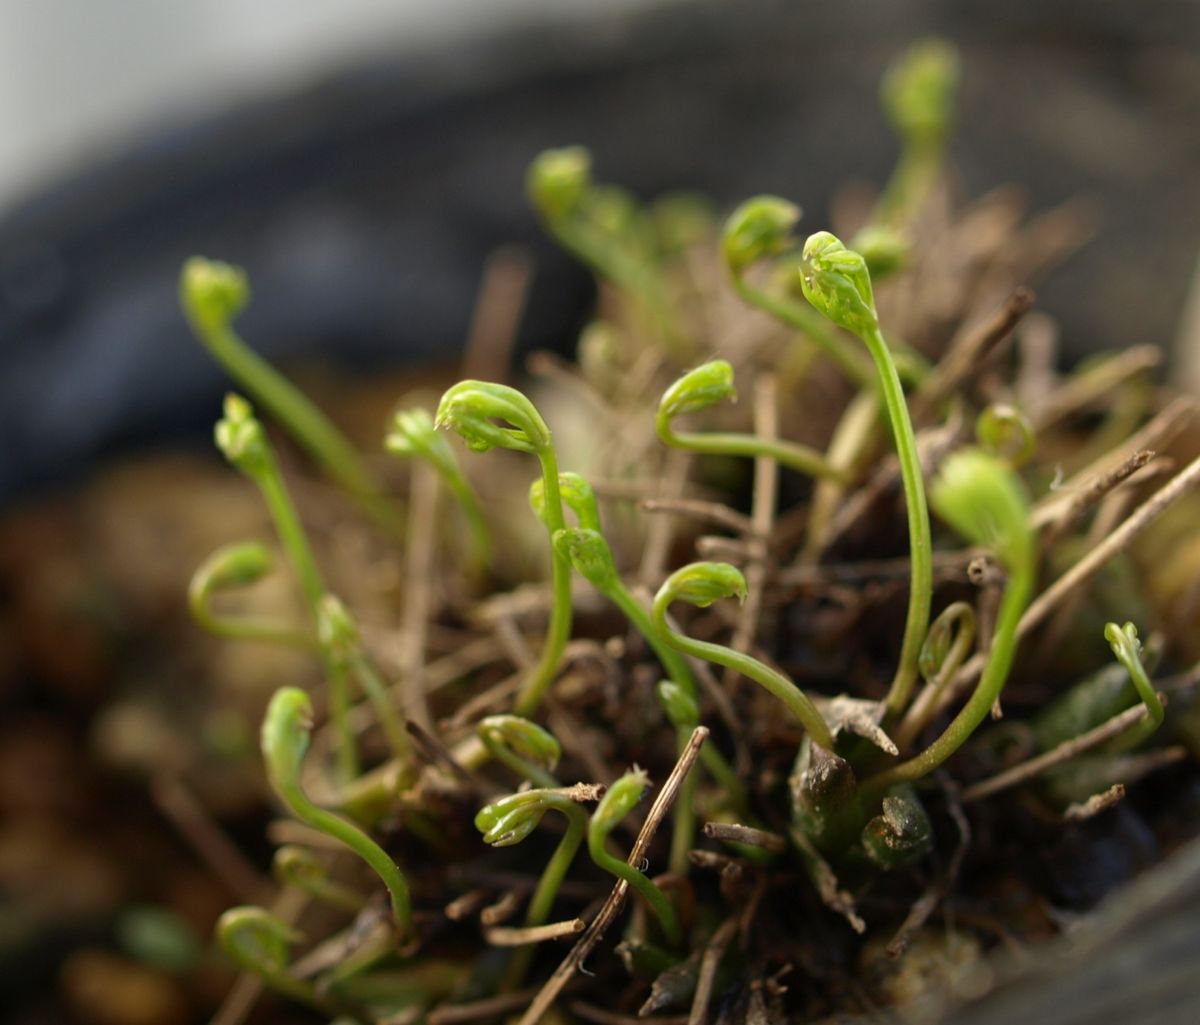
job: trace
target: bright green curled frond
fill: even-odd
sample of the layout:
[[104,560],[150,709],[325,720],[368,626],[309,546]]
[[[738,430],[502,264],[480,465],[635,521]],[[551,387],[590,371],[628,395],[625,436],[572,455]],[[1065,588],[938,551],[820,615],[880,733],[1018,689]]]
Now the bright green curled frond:
[[1142,647],[1136,626],[1131,622],[1126,622],[1123,627],[1111,621],[1105,625],[1104,634],[1116,658],[1127,671],[1149,714],[1147,734],[1162,724],[1165,715],[1162,701],[1150,680],[1142,660]]
[[269,781],[280,798],[302,822],[334,838],[354,851],[379,875],[389,892],[395,924],[401,936],[411,930],[411,906],[407,881],[391,857],[361,829],[337,815],[314,804],[304,791],[301,780],[304,759],[309,747],[313,719],[312,704],[306,692],[294,687],[283,687],[272,698],[262,725],[261,745]]
[[291,946],[303,938],[296,930],[265,909],[257,906],[238,906],[225,911],[218,920],[214,931],[218,946],[238,967],[259,977],[270,988],[284,995],[328,1013],[334,1010],[334,1001],[318,994],[313,983],[295,977],[289,971]]
[[490,754],[522,777],[545,789],[558,786],[557,780],[551,775],[562,755],[561,745],[553,735],[537,724],[518,715],[499,714],[486,717],[476,726],[477,734]]
[[801,217],[801,210],[796,204],[776,196],[765,195],[750,199],[735,209],[726,222],[722,240],[722,249],[727,267],[735,278],[740,278],[747,268],[758,262],[781,254],[793,247],[792,229]]
[[859,231],[852,239],[850,248],[862,255],[873,282],[904,269],[908,262],[912,247],[911,239],[906,232],[885,224],[871,224]]
[[590,152],[581,145],[543,151],[534,160],[527,171],[526,184],[527,193],[536,210],[549,221],[561,219],[577,209],[592,185]]
[[678,600],[700,607],[707,607],[717,600],[728,597],[736,597],[740,602],[745,600],[748,592],[745,577],[737,568],[727,563],[699,562],[686,565],[669,576],[661,587],[655,600],[656,605],[662,600],[668,603]]
[[656,423],[660,438],[670,444],[670,423],[675,417],[703,409],[722,401],[736,401],[737,396],[732,365],[728,361],[719,359],[707,362],[686,373],[676,381],[664,392],[659,404]]
[[[551,433],[545,422],[528,398],[519,391],[508,386],[489,382],[465,380],[446,390],[438,406],[434,424],[439,428],[448,428],[459,434],[471,449],[482,452],[498,447],[539,455],[551,446]],[[498,425],[497,420],[503,421],[510,426]]]
[[977,448],[958,449],[945,460],[931,488],[930,502],[936,512],[960,534],[973,543],[991,548],[1009,568],[1024,563],[1028,558],[1035,537],[1029,522],[1030,502],[1020,478],[1004,461]]
[[918,665],[922,676],[933,686],[941,686],[952,677],[969,655],[973,647],[976,630],[976,615],[973,606],[966,602],[959,601],[951,604],[942,611],[931,624],[919,656]]
[[570,561],[573,568],[599,591],[607,596],[614,588],[622,586],[609,544],[598,530],[579,528],[567,528],[555,532],[554,543],[555,550]]
[[862,255],[846,246],[830,232],[822,231],[809,236],[803,250],[800,271],[800,284],[804,295],[811,305],[831,321],[859,336],[879,329],[875,308],[870,273]]
[[[559,492],[562,503],[576,515],[580,528],[596,531],[600,530],[599,507],[592,487],[582,475],[568,471],[558,473]],[[540,477],[531,483],[529,495],[530,507],[539,520],[546,524],[545,495],[545,483]]]

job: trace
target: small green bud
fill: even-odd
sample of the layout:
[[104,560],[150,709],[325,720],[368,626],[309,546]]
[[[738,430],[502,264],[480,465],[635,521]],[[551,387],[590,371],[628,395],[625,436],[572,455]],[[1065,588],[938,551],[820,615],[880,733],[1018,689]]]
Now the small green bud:
[[1028,522],[1030,503],[1022,483],[1014,471],[999,459],[977,448],[964,448],[954,452],[944,462],[931,488],[930,503],[941,518],[972,543],[990,546],[1008,567],[1024,564],[1033,544],[1033,534]]
[[207,582],[209,591],[245,586],[255,582],[266,575],[273,569],[274,561],[271,552],[259,542],[237,542],[221,547],[206,559],[196,574],[203,575]]
[[1104,634],[1109,643],[1116,658],[1127,671],[1139,695],[1149,712],[1147,733],[1161,725],[1164,717],[1163,703],[1149,678],[1142,660],[1142,647],[1136,626],[1131,622],[1126,622],[1122,628],[1111,622],[1106,624]]
[[[576,514],[580,527],[593,531],[599,531],[600,525],[598,505],[592,488],[585,478],[575,472],[562,472],[557,476],[561,501]],[[531,482],[529,498],[531,508],[540,521],[546,524],[545,509],[545,479],[539,478]]]
[[724,360],[712,360],[684,374],[665,391],[660,401],[658,415],[659,421],[669,421],[675,417],[700,410],[721,401],[736,401],[737,395],[734,383],[734,373],[731,364]]
[[198,326],[209,332],[225,327],[249,302],[250,292],[245,271],[233,265],[196,256],[186,260],[181,273],[180,286],[181,302],[190,319]]
[[326,593],[320,600],[316,611],[318,639],[321,645],[337,663],[345,665],[359,644],[359,630],[353,617],[342,601],[334,595]]
[[[945,682],[949,673],[955,671],[969,650],[974,640],[976,625],[975,611],[969,603],[959,601],[947,606],[931,625],[921,648],[918,659],[918,668],[926,682]],[[952,650],[955,654],[952,661],[948,663]]]
[[760,261],[784,252],[793,246],[791,230],[801,217],[801,209],[787,200],[772,196],[759,196],[740,205],[727,220],[724,231],[722,246],[726,264],[735,278],[740,277],[747,268]]
[[[435,419],[435,427],[452,429],[461,436],[469,447],[477,452],[499,447],[535,454],[546,450],[552,442],[549,429],[529,399],[516,389],[495,383],[467,380],[453,386],[442,396]],[[500,426],[495,420],[503,421],[512,426]]]
[[866,226],[853,237],[850,248],[862,255],[872,281],[877,281],[904,268],[908,261],[911,250],[911,244],[907,234],[893,227],[881,224]]
[[262,424],[257,419],[249,402],[235,393],[226,394],[224,402],[224,417],[217,422],[214,432],[214,439],[218,447],[231,464],[247,475],[256,476],[271,468],[272,457]]
[[643,770],[635,766],[610,786],[593,813],[591,820],[591,829],[605,836],[638,804],[650,782],[648,774]]
[[392,427],[385,440],[385,447],[388,452],[399,455],[414,455],[424,458],[436,467],[444,476],[457,476],[458,468],[453,452],[445,437],[436,430],[432,415],[422,407],[399,411],[394,415]]
[[670,601],[682,600],[698,607],[705,607],[722,598],[734,597],[743,602],[748,592],[744,575],[735,567],[727,563],[699,562],[686,565],[669,576],[660,588],[658,595],[668,594]]
[[304,757],[308,749],[313,721],[313,711],[310,699],[304,691],[294,687],[283,687],[276,691],[269,704],[261,729],[261,746],[268,775],[273,787],[283,796],[299,787]]
[[521,842],[534,831],[550,806],[544,799],[540,791],[534,790],[508,795],[486,806],[478,812],[474,821],[476,827],[483,835],[484,842],[497,847],[511,846]]
[[939,39],[927,39],[913,45],[884,75],[881,91],[884,110],[898,133],[907,141],[917,145],[939,145],[947,135],[952,121],[955,97],[959,76],[959,63],[956,49],[946,41]]
[[282,885],[291,886],[306,892],[327,882],[329,877],[328,869],[308,848],[290,844],[277,848],[272,863],[273,874]]
[[569,561],[575,570],[602,593],[610,590],[619,583],[619,576],[608,543],[599,531],[580,528],[568,528],[556,531],[553,540],[555,550]]
[[926,854],[932,847],[932,826],[924,809],[913,790],[908,787],[898,787],[893,793],[883,798],[881,814],[871,819],[863,829],[861,838],[867,857],[882,869],[896,869],[908,866]]
[[673,681],[665,680],[659,683],[656,689],[656,695],[670,722],[677,728],[691,730],[699,723],[700,714],[697,702],[689,693]]
[[976,435],[980,445],[988,452],[1003,459],[1014,469],[1025,465],[1034,454],[1036,447],[1036,438],[1032,425],[1020,410],[1008,403],[992,403],[982,411],[976,421]]
[[509,714],[487,716],[477,724],[477,734],[489,749],[502,746],[523,759],[550,772],[557,766],[562,754],[561,747],[556,738],[542,727],[525,718]]
[[799,282],[805,297],[814,308],[834,323],[859,336],[878,329],[870,274],[863,256],[848,248],[833,234],[822,231],[809,236],[803,249]]
[[591,186],[591,156],[588,150],[580,145],[549,150],[538,155],[529,167],[526,178],[527,193],[536,210],[547,220],[554,221],[568,215],[578,208]]
[[286,970],[290,960],[290,946],[302,938],[294,929],[264,909],[252,906],[230,908],[219,917],[215,930],[218,943],[224,952],[241,968],[263,975],[274,975]]

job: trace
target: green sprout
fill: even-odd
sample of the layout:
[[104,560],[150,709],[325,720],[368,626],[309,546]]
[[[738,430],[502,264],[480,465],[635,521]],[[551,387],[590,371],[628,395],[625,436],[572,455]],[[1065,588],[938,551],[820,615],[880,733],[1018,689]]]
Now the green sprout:
[[490,560],[491,540],[488,525],[473,489],[462,473],[452,449],[444,436],[436,430],[432,416],[422,407],[397,411],[393,418],[392,427],[385,439],[385,449],[392,454],[419,457],[431,465],[460,505],[467,520],[471,536],[474,560],[478,566],[485,567]]
[[938,515],[971,542],[991,548],[1008,573],[986,664],[973,694],[941,735],[920,754],[863,782],[864,799],[880,795],[897,783],[913,781],[930,773],[955,752],[986,718],[1000,695],[1014,657],[1018,641],[1017,628],[1036,581],[1037,559],[1036,537],[1029,523],[1030,502],[1020,479],[1010,467],[998,458],[974,447],[954,451],[943,465],[930,494]]
[[773,196],[759,196],[742,203],[727,220],[722,241],[722,252],[736,291],[748,304],[764,310],[786,325],[806,335],[859,386],[869,386],[872,380],[870,365],[856,351],[845,346],[815,313],[803,304],[795,302],[784,293],[763,289],[751,283],[745,275],[754,264],[783,255],[796,247],[791,231],[802,215],[798,206],[784,199]]
[[[563,880],[580,846],[588,826],[588,817],[579,803],[571,796],[571,791],[555,788],[541,788],[511,794],[487,805],[476,815],[475,824],[482,834],[485,842],[495,847],[510,846],[520,842],[533,832],[547,811],[557,811],[567,819],[567,829],[544,869],[528,906],[525,921],[527,928],[546,924]],[[532,946],[518,951],[509,967],[507,978],[515,987],[526,974],[533,954]]]
[[718,644],[695,640],[673,630],[666,619],[669,606],[679,599],[703,608],[722,598],[734,596],[744,601],[747,584],[741,572],[731,565],[723,563],[701,562],[690,564],[671,574],[661,586],[654,599],[651,616],[654,628],[667,643],[685,653],[733,669],[760,684],[786,706],[803,726],[816,744],[831,751],[835,740],[828,725],[809,697],[786,676],[749,655]]
[[318,644],[310,634],[284,624],[218,614],[212,610],[212,600],[218,593],[248,586],[266,576],[273,569],[273,557],[265,546],[256,542],[239,542],[222,546],[210,555],[193,574],[188,589],[188,605],[194,620],[204,629],[215,635],[230,639],[256,641],[314,651]]
[[600,868],[625,881],[642,897],[653,913],[669,946],[675,950],[682,945],[683,934],[674,906],[664,893],[640,870],[608,852],[606,843],[611,832],[637,804],[650,783],[648,775],[636,766],[610,786],[592,816],[588,828],[588,849],[593,862]]
[[215,930],[218,945],[238,967],[257,976],[272,990],[328,1014],[335,1010],[327,996],[320,994],[312,983],[294,976],[288,970],[291,946],[302,938],[295,930],[263,908],[252,906],[239,906],[225,911],[218,920]]
[[394,922],[400,936],[405,937],[412,931],[412,917],[408,884],[403,874],[389,855],[364,832],[347,820],[314,804],[305,793],[301,781],[304,758],[309,746],[312,721],[312,705],[306,693],[298,688],[285,687],[277,690],[270,703],[262,725],[261,745],[268,776],[274,790],[287,807],[305,824],[332,837],[351,849],[377,873],[389,892]]
[[602,278],[612,281],[640,303],[668,343],[677,342],[679,331],[656,260],[651,223],[628,193],[616,188],[596,186],[591,176],[591,153],[582,146],[573,146],[541,152],[532,162],[526,176],[527,193],[546,230],[564,247]]
[[541,788],[554,789],[560,785],[552,773],[561,758],[562,751],[558,740],[545,729],[521,716],[502,714],[485,717],[477,725],[477,735],[491,756],[514,771],[522,778]]
[[[596,531],[600,531],[600,520],[598,504],[592,487],[580,474],[567,471],[558,474],[559,493],[561,502],[576,515],[579,527]],[[530,507],[539,520],[546,524],[545,486],[543,479],[539,478],[531,484],[529,495]]]
[[882,799],[880,813],[871,819],[863,829],[860,838],[863,850],[869,860],[878,867],[887,870],[895,870],[909,866],[927,853],[932,847],[932,828],[929,818],[911,786],[900,785]]
[[289,886],[317,900],[344,911],[356,914],[366,906],[366,898],[361,894],[332,880],[327,866],[308,848],[290,844],[278,848],[273,858],[272,867],[275,877],[282,885]]
[[916,679],[919,651],[928,627],[932,594],[932,544],[921,465],[912,424],[896,364],[881,331],[875,308],[870,276],[863,258],[826,231],[811,235],[804,246],[800,283],[804,294],[812,306],[832,322],[858,336],[866,346],[876,366],[881,391],[899,459],[907,512],[912,569],[908,610],[898,667],[885,700],[888,713],[897,715],[907,706]]
[[232,322],[249,302],[250,290],[244,269],[198,256],[190,258],[183,266],[180,282],[181,303],[194,334],[236,382],[274,415],[334,480],[357,500],[367,514],[391,536],[399,535],[399,521],[394,511],[383,499],[379,485],[353,445],[311,401],[272,366],[251,350],[233,329]]
[[1127,732],[1120,742],[1122,748],[1134,748],[1161,726],[1165,714],[1162,700],[1150,680],[1142,660],[1142,647],[1136,626],[1131,622],[1126,622],[1123,627],[1112,621],[1105,625],[1104,635],[1110,646],[1117,661],[1126,669],[1133,684],[1148,713],[1146,718]]
[[[574,569],[615,605],[652,648],[669,677],[659,688],[660,701],[677,733],[677,748],[682,751],[699,721],[698,694],[695,678],[685,658],[669,644],[655,627],[649,613],[623,582],[616,568],[609,545],[599,529],[580,527],[556,531],[554,542],[557,550],[566,555]],[[669,864],[672,872],[685,875],[687,868],[687,853],[691,848],[694,831],[694,809],[692,803],[696,778],[690,773],[673,808],[672,850]],[[705,745],[700,752],[701,763],[722,785],[734,806],[745,807],[744,791],[732,768],[714,745]],[[583,507],[580,522],[590,518],[589,509]]]
[[712,360],[686,373],[665,391],[660,401],[655,423],[658,438],[666,445],[703,453],[752,457],[767,456],[794,470],[813,476],[844,481],[845,475],[829,463],[821,453],[809,447],[795,443],[765,439],[750,434],[709,432],[701,433],[678,433],[672,430],[673,418],[704,409],[720,401],[736,399],[733,368],[726,360]]
[[339,676],[352,675],[374,708],[394,758],[403,759],[409,754],[409,744],[404,722],[389,694],[387,685],[372,661],[363,650],[357,625],[349,611],[338,597],[325,593],[318,604],[318,635],[320,643],[335,671]]
[[553,549],[554,532],[565,527],[559,490],[557,462],[550,431],[535,407],[520,391],[504,385],[468,380],[453,386],[444,394],[439,404],[435,421],[437,427],[451,429],[460,435],[471,449],[482,452],[494,448],[504,448],[536,455],[541,465],[545,499],[544,521],[551,540],[552,570],[552,608],[541,659],[522,684],[515,706],[516,714],[527,715],[536,710],[556,674],[571,629],[572,607],[569,563]]
[[955,674],[971,653],[974,644],[976,629],[976,616],[973,607],[966,602],[959,601],[949,605],[934,620],[929,629],[918,658],[918,667],[927,684],[936,690],[942,688]]
[[940,174],[952,126],[956,91],[959,77],[958,55],[954,47],[943,40],[929,39],[914,44],[887,72],[882,82],[881,95],[884,111],[902,141],[902,152],[896,168],[880,200],[876,220],[886,224],[904,224],[918,211]]

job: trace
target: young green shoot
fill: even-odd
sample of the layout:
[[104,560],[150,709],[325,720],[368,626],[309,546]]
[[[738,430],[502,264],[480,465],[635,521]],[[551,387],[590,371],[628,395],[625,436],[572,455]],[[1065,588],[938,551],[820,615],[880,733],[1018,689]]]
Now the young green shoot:
[[1036,580],[1037,560],[1036,536],[1029,523],[1030,502],[1020,478],[1003,460],[974,447],[954,451],[945,461],[931,491],[931,499],[940,517],[971,543],[989,547],[1008,573],[986,664],[972,696],[940,736],[920,754],[863,782],[864,801],[881,797],[891,786],[928,775],[961,747],[988,715],[999,697],[1015,655],[1019,620],[1029,601]]
[[342,601],[332,594],[325,594],[318,605],[318,636],[320,643],[335,671],[340,675],[352,675],[374,708],[394,758],[403,759],[407,757],[410,746],[402,715],[398,711],[378,670],[363,649],[357,624]]
[[384,440],[387,452],[398,455],[422,458],[433,467],[458,502],[466,518],[471,537],[472,554],[476,566],[486,567],[490,559],[491,539],[487,522],[473,488],[463,475],[453,451],[446,438],[436,430],[432,416],[422,407],[398,411],[394,416],[391,429]]
[[180,282],[181,305],[195,335],[234,380],[270,412],[342,488],[349,492],[380,527],[393,536],[399,535],[399,521],[394,511],[382,497],[379,485],[354,446],[310,400],[272,366],[250,349],[232,327],[233,321],[249,302],[250,290],[244,269],[196,256],[183,265]]
[[683,934],[674,906],[664,893],[640,870],[608,852],[606,845],[610,833],[638,803],[650,782],[648,775],[636,766],[610,786],[592,816],[588,828],[588,849],[593,862],[600,868],[625,881],[642,897],[656,918],[669,947],[677,950],[682,944]]
[[549,428],[529,399],[516,389],[500,384],[468,380],[453,386],[443,395],[436,414],[435,426],[457,432],[472,450],[481,452],[494,448],[504,448],[536,455],[541,466],[545,500],[544,520],[551,542],[552,572],[552,602],[550,619],[540,660],[522,683],[515,705],[516,714],[527,716],[535,711],[555,678],[571,628],[572,610],[570,564],[552,548],[554,533],[566,526],[559,491],[557,461]]
[[365,896],[332,880],[327,867],[310,849],[290,844],[276,849],[272,864],[273,874],[282,885],[289,886],[317,900],[346,912],[357,914],[366,906],[367,900]]
[[769,291],[752,284],[746,274],[756,264],[782,255],[796,248],[792,230],[802,215],[799,206],[779,197],[764,195],[749,200],[740,205],[727,220],[722,238],[722,252],[735,289],[744,301],[767,312],[789,327],[806,335],[839,366],[851,381],[862,387],[870,386],[872,381],[871,367],[859,353],[843,344],[818,315],[804,304],[793,301],[786,291]]
[[596,186],[591,175],[591,154],[585,147],[573,146],[541,152],[532,162],[526,176],[527,194],[544,227],[558,242],[602,278],[611,281],[640,302],[668,344],[678,340],[678,325],[652,254],[653,240],[648,231],[649,225],[633,198],[619,189]]
[[673,630],[667,620],[668,607],[678,599],[699,607],[706,607],[721,598],[732,597],[744,600],[746,593],[746,580],[739,570],[726,563],[700,562],[690,564],[671,574],[661,586],[654,599],[651,616],[654,628],[667,643],[686,654],[730,668],[755,681],[780,700],[804,727],[814,742],[827,750],[833,750],[834,740],[831,730],[810,698],[786,676],[749,655],[715,643],[695,640]]
[[954,106],[959,74],[958,56],[953,46],[940,39],[927,39],[913,45],[887,72],[882,80],[881,95],[884,112],[902,141],[901,156],[878,205],[875,222],[901,227],[913,219],[940,175],[953,122]]
[[1031,423],[1019,409],[1007,403],[993,403],[986,407],[978,416],[975,427],[977,440],[981,447],[1008,462],[1015,470],[1027,464],[1036,451],[1036,437]]
[[486,749],[493,758],[508,767],[522,779],[544,789],[559,788],[559,782],[552,774],[562,755],[561,746],[555,737],[539,725],[517,715],[500,714],[486,717],[479,722],[476,728],[477,734]]
[[722,401],[736,401],[733,367],[725,360],[712,360],[684,374],[665,391],[660,401],[655,422],[657,435],[665,445],[708,454],[772,458],[782,465],[811,476],[845,482],[845,475],[826,460],[821,452],[800,444],[761,438],[751,434],[719,432],[677,433],[672,429],[672,422],[676,417],[699,411]]
[[1147,716],[1120,739],[1120,749],[1129,749],[1137,746],[1162,725],[1165,713],[1162,700],[1150,680],[1142,660],[1142,647],[1136,626],[1130,621],[1119,627],[1115,622],[1108,622],[1104,630],[1104,636],[1109,643],[1115,658],[1126,670],[1147,711]]
[[804,246],[800,283],[805,297],[823,316],[862,339],[873,359],[899,459],[907,513],[912,570],[907,618],[897,670],[885,699],[886,709],[893,718],[908,705],[916,679],[919,654],[928,627],[932,594],[932,541],[921,465],[912,424],[895,361],[881,331],[875,308],[870,276],[863,258],[826,231],[811,235]]
[[[559,888],[576,855],[588,826],[588,817],[581,804],[570,796],[571,791],[555,788],[541,788],[511,794],[487,805],[476,815],[475,824],[482,834],[485,842],[495,847],[510,846],[523,841],[537,826],[547,811],[557,811],[567,819],[567,830],[543,870],[527,909],[525,925],[533,928],[548,921]],[[507,978],[512,986],[519,985],[527,970],[533,954],[533,947],[525,947],[517,952],[509,966]]]
[[189,609],[196,623],[212,634],[229,639],[255,641],[312,651],[316,650],[318,641],[310,634],[282,623],[219,614],[212,609],[213,599],[221,593],[252,585],[272,571],[274,561],[268,549],[258,542],[238,542],[223,546],[211,554],[192,575],[188,590]]
[[277,690],[270,703],[262,725],[261,744],[268,778],[277,795],[300,821],[349,847],[379,875],[389,893],[395,926],[401,938],[408,936],[412,926],[411,906],[408,885],[404,875],[389,855],[364,832],[346,819],[314,804],[305,793],[301,781],[304,758],[309,746],[313,712],[307,693],[297,688],[285,687]]
[[[319,632],[322,605],[326,588],[306,533],[280,471],[277,460],[261,423],[248,402],[238,394],[228,393],[224,403],[224,417],[216,424],[214,435],[217,446],[230,463],[253,480],[262,494],[274,522],[277,534],[292,566]],[[358,755],[349,719],[349,691],[346,673],[322,644],[320,650],[329,682],[331,716],[337,741],[339,781],[344,784],[358,775]]]
[[226,955],[240,968],[257,976],[272,990],[320,1011],[332,1013],[331,1001],[319,993],[313,983],[296,977],[288,971],[291,945],[303,938],[294,929],[261,907],[241,906],[229,909],[220,916],[215,928],[217,943]]

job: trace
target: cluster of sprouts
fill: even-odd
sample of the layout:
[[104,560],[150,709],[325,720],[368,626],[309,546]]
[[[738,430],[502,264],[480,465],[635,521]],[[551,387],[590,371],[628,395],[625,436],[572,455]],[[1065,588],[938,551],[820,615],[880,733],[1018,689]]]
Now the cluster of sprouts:
[[[937,426],[962,421],[964,400],[944,395],[941,366],[887,331],[876,306],[875,284],[903,270],[919,212],[941,173],[957,71],[952,52],[938,43],[917,49],[887,77],[884,102],[905,146],[895,177],[849,246],[827,230],[796,239],[799,207],[767,195],[738,206],[725,225],[718,252],[735,293],[823,357],[851,394],[824,450],[767,432],[728,431],[720,425],[736,398],[734,359],[697,347],[664,256],[684,232],[679,209],[655,222],[624,192],[592,182],[590,154],[578,147],[543,153],[529,170],[529,196],[548,230],[624,297],[664,381],[657,409],[638,413],[666,452],[703,466],[752,461],[805,483],[812,546],[863,479],[873,451],[890,446],[907,526],[907,611],[888,679],[872,695],[817,694],[759,647],[753,632],[729,642],[693,609],[718,609],[754,593],[753,568],[707,557],[660,567],[652,580],[628,567],[626,549],[601,517],[600,482],[561,465],[551,425],[525,393],[505,383],[464,379],[447,390],[434,411],[417,407],[396,411],[384,447],[395,456],[427,462],[458,506],[454,528],[468,587],[481,596],[507,528],[492,518],[448,438],[455,434],[473,454],[505,449],[537,459],[528,494],[550,573],[542,601],[544,627],[501,709],[470,719],[467,732],[434,735],[410,717],[343,600],[330,590],[254,402],[361,508],[383,538],[404,538],[404,515],[375,468],[301,393],[242,344],[231,324],[249,298],[243,271],[195,257],[183,270],[182,300],[193,329],[248,397],[230,393],[215,437],[222,454],[259,488],[308,611],[307,622],[279,622],[221,612],[222,593],[247,587],[273,570],[271,552],[257,540],[224,546],[197,571],[189,594],[193,614],[203,628],[230,640],[284,646],[311,654],[325,683],[313,692],[285,685],[274,694],[262,725],[261,751],[272,790],[313,841],[280,846],[274,866],[280,882],[347,919],[342,955],[332,972],[300,971],[289,958],[298,930],[262,907],[234,908],[221,919],[217,937],[232,959],[277,991],[330,1014],[380,1022],[421,992],[422,1012],[447,995],[513,996],[532,983],[538,942],[582,934],[572,968],[591,950],[600,927],[562,909],[569,878],[596,879],[577,867],[582,844],[595,868],[635,895],[638,913],[621,949],[631,972],[652,986],[652,1001],[704,1007],[728,955],[714,914],[695,877],[718,854],[697,850],[701,832],[726,844],[720,857],[751,866],[796,864],[825,903],[862,928],[850,888],[921,861],[936,844],[928,783],[1000,709],[1044,570],[1042,481],[1022,475],[1037,446],[1037,430],[1014,403],[987,403],[970,442],[958,428],[941,451],[922,446],[913,409]],[[619,613],[628,629],[622,650],[636,649],[654,677],[655,715],[683,769],[670,811],[663,875],[618,837],[655,781],[634,763],[613,779],[561,777],[561,742],[551,728],[583,607],[591,618]],[[456,815],[449,793],[470,795],[477,843],[546,849],[534,836],[554,831],[554,844],[531,873],[522,928],[484,932],[506,955],[499,970],[485,963],[438,975],[423,991],[414,981],[425,945],[438,947],[437,910],[419,888],[414,849],[468,843],[446,823]],[[1101,715],[1075,729],[1110,731],[1088,749],[1093,757],[1117,758],[1143,744],[1164,721],[1163,701],[1148,677],[1134,624],[1104,629],[1122,674]],[[993,587],[985,618],[960,597],[937,605],[933,510],[942,540],[964,541]],[[752,706],[774,708],[771,726],[734,738],[719,712],[743,679],[762,689]],[[787,786],[764,787],[749,746],[767,734],[789,738]],[[593,327],[582,363],[592,379],[620,380],[628,368],[608,356],[612,335]],[[354,719],[356,693],[371,710],[384,745],[367,750]],[[555,972],[525,1016],[528,1023],[544,1013],[566,982]],[[332,871],[330,850],[350,852],[372,872],[373,887],[345,867]],[[326,724],[330,765],[308,754],[313,727]],[[583,599],[575,575],[605,601]],[[1071,760],[1048,758],[1047,772]]]

